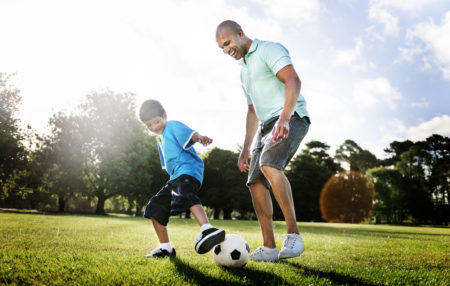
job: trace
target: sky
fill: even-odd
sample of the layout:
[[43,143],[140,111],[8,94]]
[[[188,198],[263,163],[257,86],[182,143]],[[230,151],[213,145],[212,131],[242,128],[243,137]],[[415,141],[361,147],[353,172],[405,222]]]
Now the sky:
[[[238,145],[243,143],[245,132],[246,102],[239,80],[240,64],[222,51],[215,42],[215,29],[220,22],[230,19],[239,23],[248,37],[282,43],[289,51],[293,64],[302,82],[301,93],[306,99],[312,123],[304,142],[319,140],[330,145],[330,154],[347,139],[351,139],[381,158],[385,157],[384,149],[394,140],[422,140],[433,134],[450,135],[450,0],[333,0],[236,0],[92,1],[47,1],[1,0],[0,5],[0,72],[15,73],[12,83],[21,90],[22,101],[19,116],[23,125],[29,124],[40,133],[49,132],[48,119],[57,112],[74,112],[87,94],[107,89],[117,92],[133,92],[139,104],[149,98],[158,99],[166,109],[169,120],[180,120],[203,135],[211,137],[214,141],[211,146],[236,151]],[[198,146],[196,151],[205,152],[204,147]]]

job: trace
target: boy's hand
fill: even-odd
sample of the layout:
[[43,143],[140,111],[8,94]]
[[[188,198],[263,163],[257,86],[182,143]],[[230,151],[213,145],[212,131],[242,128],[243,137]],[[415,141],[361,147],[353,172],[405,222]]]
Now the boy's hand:
[[199,135],[197,143],[198,142],[200,143],[205,147],[213,142],[214,141],[210,138],[206,136],[200,136]]

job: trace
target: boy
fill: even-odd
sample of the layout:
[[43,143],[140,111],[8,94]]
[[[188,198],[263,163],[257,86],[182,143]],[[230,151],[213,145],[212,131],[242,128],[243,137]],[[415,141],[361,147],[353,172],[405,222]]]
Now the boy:
[[176,121],[167,121],[167,115],[161,104],[155,100],[147,100],[140,106],[140,119],[150,131],[158,135],[157,143],[162,166],[170,176],[170,180],[156,195],[151,198],[145,209],[144,217],[151,219],[161,246],[144,257],[175,257],[176,253],[170,242],[166,226],[170,215],[175,215],[190,210],[201,227],[201,232],[194,241],[196,251],[200,254],[208,252],[212,247],[225,240],[225,230],[213,228],[209,222],[198,195],[203,178],[204,164],[192,146],[197,142],[205,146],[213,142],[211,138],[201,135],[180,122]]

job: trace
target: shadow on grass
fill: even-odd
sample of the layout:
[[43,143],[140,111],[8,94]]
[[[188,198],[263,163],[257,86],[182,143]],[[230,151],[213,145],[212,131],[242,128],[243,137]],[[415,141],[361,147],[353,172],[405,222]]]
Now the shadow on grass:
[[207,275],[185,263],[180,259],[175,257],[171,257],[170,260],[174,265],[176,269],[181,276],[187,281],[192,282],[198,285],[228,285],[227,281],[215,278]]
[[188,282],[198,285],[264,285],[292,285],[294,284],[289,284],[280,277],[274,274],[273,273],[246,268],[235,269],[222,267],[223,270],[237,277],[241,281],[232,281],[224,279],[215,278],[205,274],[179,259],[175,257],[176,258],[171,258],[171,261],[180,275]]
[[266,271],[261,271],[253,269],[247,268],[227,268],[223,267],[222,269],[239,278],[240,280],[239,285],[297,285],[295,284],[289,283],[281,277],[273,273]]
[[295,269],[297,273],[303,276],[315,276],[326,279],[331,280],[333,284],[357,285],[363,285],[374,286],[379,284],[374,284],[366,281],[362,279],[353,277],[352,276],[340,274],[334,271],[325,271],[312,268],[306,266],[288,262],[289,261],[281,260],[280,263],[288,265]]

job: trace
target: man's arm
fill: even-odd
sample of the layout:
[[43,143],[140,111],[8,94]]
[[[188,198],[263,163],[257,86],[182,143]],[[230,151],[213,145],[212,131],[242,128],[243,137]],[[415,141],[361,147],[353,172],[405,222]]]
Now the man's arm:
[[249,159],[251,144],[258,127],[258,123],[259,121],[253,106],[252,104],[248,105],[248,110],[246,120],[246,132],[245,136],[244,145],[239,157],[238,162],[238,167],[241,172],[247,172],[249,168],[248,157]]
[[288,137],[289,131],[289,121],[292,114],[295,108],[300,92],[301,82],[293,66],[294,65],[287,65],[279,71],[276,75],[279,80],[285,84],[285,100],[283,109],[281,114],[272,131],[272,137],[274,142],[280,140],[284,140]]

